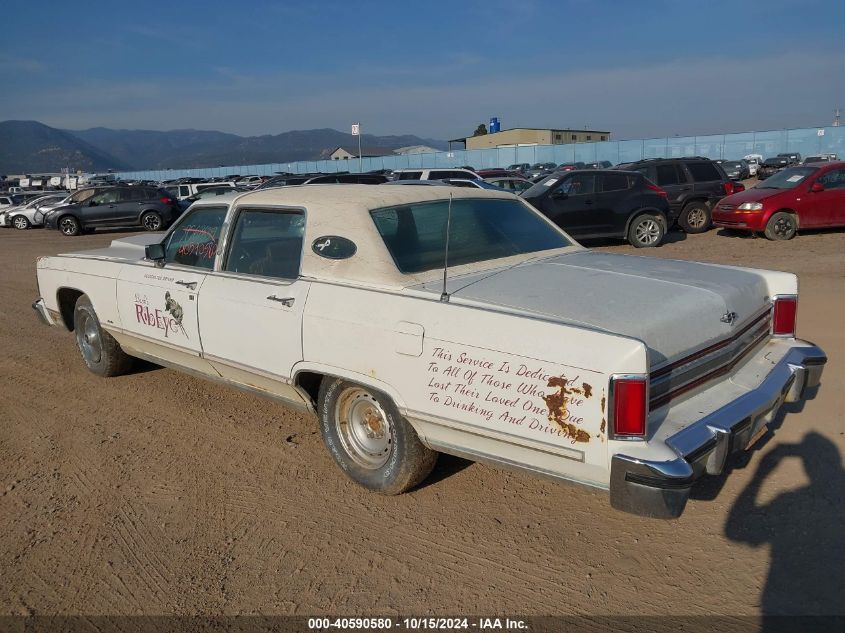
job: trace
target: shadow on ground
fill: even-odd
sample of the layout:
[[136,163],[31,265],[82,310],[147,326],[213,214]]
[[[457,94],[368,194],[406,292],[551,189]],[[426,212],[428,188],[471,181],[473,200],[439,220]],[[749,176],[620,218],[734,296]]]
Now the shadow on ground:
[[[771,551],[769,572],[761,598],[761,610],[764,617],[762,631],[780,631],[784,621],[776,619],[768,620],[764,616],[794,615],[842,615],[845,611],[845,480],[839,449],[828,439],[817,432],[810,432],[797,444],[779,444],[764,455],[748,485],[735,501],[725,525],[725,534],[730,540],[756,547],[768,545]],[[781,461],[792,458],[801,460],[810,481],[809,485],[782,493],[769,502],[761,504],[758,498],[765,482]]]

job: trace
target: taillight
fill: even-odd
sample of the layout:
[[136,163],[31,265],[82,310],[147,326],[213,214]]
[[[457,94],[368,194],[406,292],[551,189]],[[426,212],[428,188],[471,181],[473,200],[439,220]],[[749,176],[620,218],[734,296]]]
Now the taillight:
[[725,195],[730,195],[734,193],[735,191],[734,183],[731,181],[727,181],[725,182],[724,183],[724,187]]
[[744,184],[740,183],[735,183],[734,186],[734,193],[738,193],[746,190]]
[[160,197],[160,202],[164,204],[172,204],[175,202],[170,198],[166,197],[162,197],[161,199]]
[[668,198],[667,192],[658,186],[650,182],[646,182],[645,185],[648,190],[654,191],[657,195]]
[[772,331],[773,335],[792,337],[795,335],[797,310],[797,297],[793,296],[787,296],[783,297],[775,297],[773,303]]
[[613,439],[635,439],[644,438],[646,433],[646,422],[648,410],[648,387],[647,378],[642,376],[614,376],[611,381],[612,407],[612,415],[611,426]]

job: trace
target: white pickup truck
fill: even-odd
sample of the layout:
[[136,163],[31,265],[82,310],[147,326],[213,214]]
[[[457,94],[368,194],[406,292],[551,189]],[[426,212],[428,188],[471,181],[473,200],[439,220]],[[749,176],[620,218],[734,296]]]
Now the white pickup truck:
[[680,516],[696,478],[723,472],[729,453],[744,450],[774,417],[781,404],[814,395],[826,358],[821,349],[794,336],[798,284],[793,274],[594,252],[584,248],[520,199],[508,193],[441,187],[313,185],[252,191],[225,202],[197,202],[166,232],[116,240],[107,248],[38,259],[39,297],[33,306],[44,322],[73,331],[86,366],[97,375],[112,376],[129,370],[134,356],[271,396],[316,414],[325,444],[346,476],[374,491],[396,495],[418,484],[429,474],[440,451],[609,490],[610,503],[618,509],[655,517]]

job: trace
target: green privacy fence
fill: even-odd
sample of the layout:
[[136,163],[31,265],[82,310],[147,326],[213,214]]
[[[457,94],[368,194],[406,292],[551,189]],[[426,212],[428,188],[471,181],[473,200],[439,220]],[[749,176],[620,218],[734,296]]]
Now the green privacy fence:
[[[820,127],[699,136],[657,138],[572,144],[509,146],[479,150],[463,150],[367,158],[361,161],[361,171],[385,169],[457,167],[467,165],[477,169],[508,166],[517,163],[553,162],[557,163],[609,161],[615,164],[648,158],[694,156],[704,156],[714,159],[738,159],[750,154],[760,154],[767,157],[783,152],[798,152],[803,156],[825,153],[833,153],[845,158],[845,126]],[[187,176],[210,178],[232,174],[270,176],[282,172],[303,173],[318,172],[359,171],[359,160],[345,160],[302,161],[253,165],[231,165],[206,168],[151,170],[117,173],[120,179],[168,180]]]

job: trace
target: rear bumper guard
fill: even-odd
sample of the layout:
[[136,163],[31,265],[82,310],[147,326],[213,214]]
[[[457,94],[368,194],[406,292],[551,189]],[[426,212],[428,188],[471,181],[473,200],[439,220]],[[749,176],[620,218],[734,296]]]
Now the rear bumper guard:
[[610,501],[614,508],[640,515],[658,518],[676,518],[683,512],[692,487],[696,480],[705,474],[716,475],[723,473],[729,455],[746,449],[752,441],[775,417],[782,404],[797,402],[807,397],[808,391],[818,387],[827,358],[819,347],[809,344],[791,349],[766,377],[760,386],[684,428],[667,439],[665,443],[678,454],[678,458],[670,461],[650,461],[624,455],[614,455],[611,462]]
[[32,307],[41,322],[46,325],[51,326],[55,325],[55,322],[43,299],[39,297],[32,305]]

